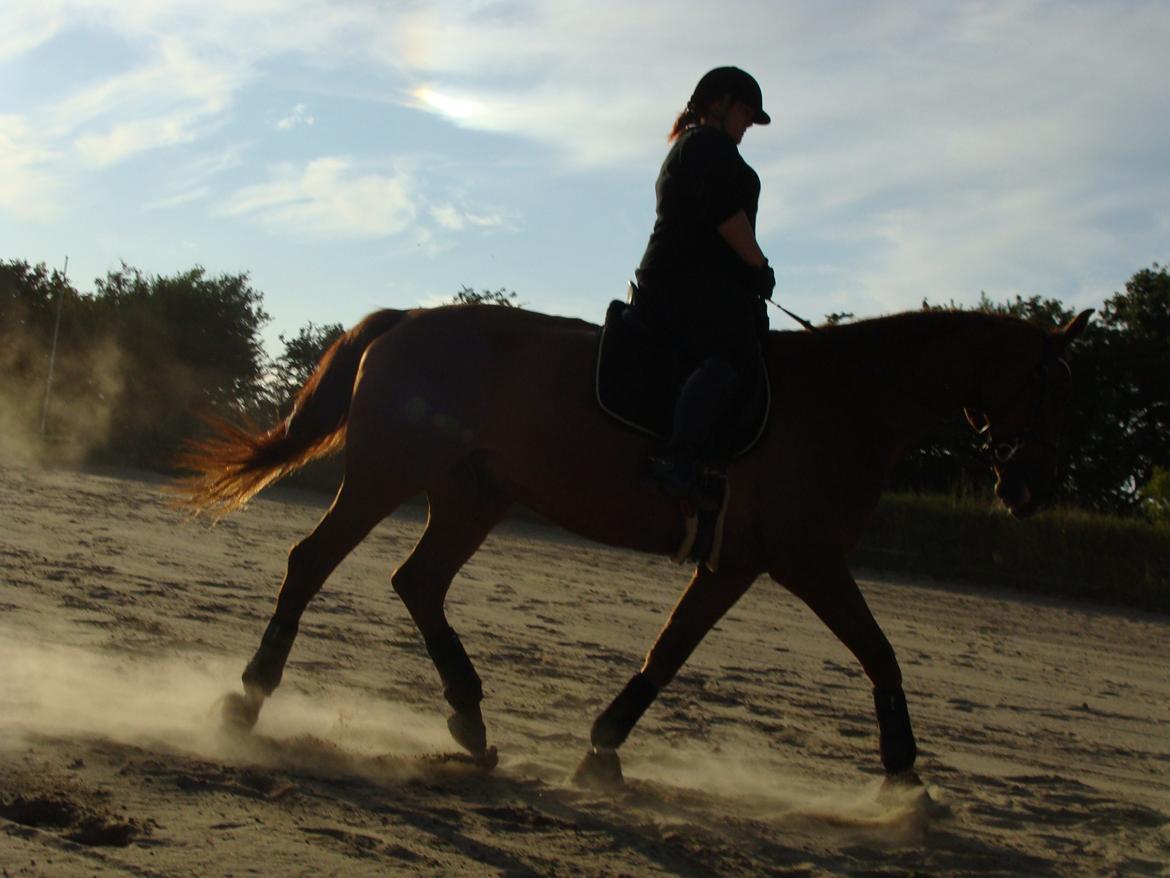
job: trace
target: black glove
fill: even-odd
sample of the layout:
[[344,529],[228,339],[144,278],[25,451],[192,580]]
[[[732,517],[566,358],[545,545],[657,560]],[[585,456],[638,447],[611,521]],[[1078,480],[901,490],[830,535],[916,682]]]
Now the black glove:
[[758,268],[752,269],[749,278],[749,289],[761,299],[771,299],[775,286],[775,273],[765,258],[764,263]]

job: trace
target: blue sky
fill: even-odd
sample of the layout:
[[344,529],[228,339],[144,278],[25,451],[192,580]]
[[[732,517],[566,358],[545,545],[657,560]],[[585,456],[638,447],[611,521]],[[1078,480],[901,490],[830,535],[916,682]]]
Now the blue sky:
[[83,291],[122,260],[152,273],[176,273],[199,263],[213,273],[248,271],[273,317],[269,341],[310,321],[352,323],[372,309],[438,303],[465,285],[514,289],[530,309],[599,320],[609,299],[622,296],[653,222],[653,182],[666,148],[665,134],[700,74],[712,66],[736,63],[757,75],[774,124],[749,131],[740,150],[762,177],[759,238],[777,271],[779,301],[813,320],[838,310],[868,316],[940,302],[1041,294],[1079,306],[1097,306],[1136,270],[1170,258],[1170,9],[1166,2],[844,2],[532,0],[528,2],[325,2],[321,0],[4,0],[0,5],[0,257],[59,265],[68,254],[71,278]]

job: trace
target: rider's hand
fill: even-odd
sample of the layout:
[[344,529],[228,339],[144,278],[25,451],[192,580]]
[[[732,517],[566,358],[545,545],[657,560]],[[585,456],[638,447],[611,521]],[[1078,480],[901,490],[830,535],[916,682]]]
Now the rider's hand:
[[764,263],[758,268],[752,269],[749,283],[751,291],[763,299],[771,299],[775,286],[775,273],[765,258]]

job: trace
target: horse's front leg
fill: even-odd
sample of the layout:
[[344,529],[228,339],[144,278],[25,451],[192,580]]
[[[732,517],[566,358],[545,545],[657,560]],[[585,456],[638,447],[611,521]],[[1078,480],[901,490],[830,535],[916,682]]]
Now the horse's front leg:
[[917,751],[902,685],[902,674],[893,649],[871,612],[858,586],[845,565],[841,564],[796,572],[788,570],[774,572],[773,577],[805,602],[860,662],[872,685],[879,732],[879,752],[889,783],[919,783],[913,772]]
[[649,652],[641,669],[594,722],[591,732],[591,748],[574,773],[574,782],[584,786],[611,787],[623,782],[617,750],[663,687],[669,683],[707,633],[746,591],[754,580],[756,574],[720,569],[716,574],[701,566],[696,572]]

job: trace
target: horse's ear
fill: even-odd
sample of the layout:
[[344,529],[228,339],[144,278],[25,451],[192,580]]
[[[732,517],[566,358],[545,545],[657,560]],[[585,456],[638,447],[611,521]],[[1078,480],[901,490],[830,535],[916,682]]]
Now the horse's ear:
[[1081,312],[1058,331],[1063,338],[1063,345],[1066,347],[1080,337],[1089,323],[1090,318],[1094,313],[1095,309],[1088,309]]
[[968,408],[964,408],[964,414],[970,426],[978,432],[982,432],[985,428],[988,422],[986,415]]
[[1066,344],[1073,342],[1081,335],[1088,324],[1091,317],[1094,313],[1096,309],[1088,309],[1080,313],[1061,330],[1066,339]]
[[1054,332],[1051,339],[1051,349],[1055,359],[1061,357],[1069,346],[1082,335],[1095,309],[1088,309],[1081,312],[1064,326]]

